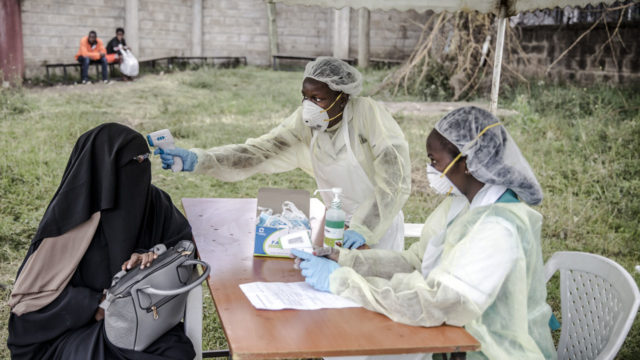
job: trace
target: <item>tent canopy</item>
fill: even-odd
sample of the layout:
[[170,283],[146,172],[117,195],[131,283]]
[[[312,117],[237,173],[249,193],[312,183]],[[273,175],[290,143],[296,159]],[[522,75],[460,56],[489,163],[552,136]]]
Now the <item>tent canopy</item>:
[[272,0],[273,2],[294,5],[316,6],[340,9],[340,8],[349,7],[356,9],[361,8],[366,8],[372,10],[396,10],[401,11],[414,10],[418,12],[423,12],[430,10],[437,12],[445,11],[449,12],[466,11],[477,11],[483,13],[493,13],[498,15],[502,5],[506,6],[506,16],[512,16],[522,12],[530,11],[540,9],[571,6],[583,7],[590,4],[595,5],[601,3],[610,4],[616,1],[608,0],[503,0],[389,0]]

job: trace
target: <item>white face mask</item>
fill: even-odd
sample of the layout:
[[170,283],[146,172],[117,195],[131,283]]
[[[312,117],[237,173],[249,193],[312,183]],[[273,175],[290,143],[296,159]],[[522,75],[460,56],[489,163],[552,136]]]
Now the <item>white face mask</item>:
[[442,173],[429,164],[427,164],[426,172],[429,183],[431,188],[438,194],[445,195],[449,195],[450,193],[454,195],[463,196],[463,195],[455,185],[449,180],[447,176]]
[[342,95],[341,92],[331,105],[326,109],[324,109],[318,105],[309,100],[303,100],[302,105],[302,119],[305,125],[309,126],[313,129],[321,131],[325,131],[331,121],[342,115],[342,112],[332,118],[329,118],[328,111],[335,105]]

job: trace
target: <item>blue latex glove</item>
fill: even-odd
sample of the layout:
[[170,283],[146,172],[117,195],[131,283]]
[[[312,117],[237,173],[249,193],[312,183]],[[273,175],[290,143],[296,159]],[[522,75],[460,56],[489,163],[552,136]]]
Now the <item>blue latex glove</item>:
[[330,280],[329,280],[331,273],[340,267],[336,262],[323,257],[319,257],[300,250],[292,249],[290,253],[303,260],[300,264],[301,273],[305,278],[306,282],[319,291],[330,292]]
[[359,233],[353,230],[346,230],[344,233],[343,242],[342,247],[349,249],[356,249],[365,244],[366,242],[365,238]]
[[157,148],[153,154],[160,155],[163,169],[170,169],[174,162],[173,157],[177,156],[181,158],[183,163],[182,171],[186,171],[189,172],[193,171],[198,161],[197,155],[191,151],[181,148],[177,147],[173,149],[165,149]]

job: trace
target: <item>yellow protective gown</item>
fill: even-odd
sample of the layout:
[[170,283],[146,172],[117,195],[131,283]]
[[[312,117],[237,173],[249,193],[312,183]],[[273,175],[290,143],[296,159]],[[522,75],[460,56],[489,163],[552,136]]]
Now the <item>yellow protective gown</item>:
[[[396,122],[381,104],[368,97],[352,97],[347,103],[344,113],[348,115],[341,121],[347,121],[351,147],[359,163],[374,187],[369,199],[364,200],[351,217],[350,228],[362,234],[369,245],[375,245],[385,233],[409,196],[411,183],[411,171],[408,145],[400,128]],[[248,139],[244,144],[228,145],[208,149],[190,149],[198,155],[198,163],[194,171],[198,173],[205,173],[223,181],[238,181],[258,173],[266,174],[284,172],[299,168],[314,177],[310,151],[320,151],[318,145],[311,149],[312,130],[302,122],[300,107],[295,112],[283,121],[280,125],[261,137]],[[341,123],[326,131],[332,135],[332,141],[339,145],[343,139],[339,130]],[[323,156],[315,152],[313,156]]]
[[[540,241],[541,215],[523,203],[497,203],[463,211],[447,226],[447,216],[453,197],[447,197],[426,220],[421,240],[402,253],[382,250],[352,251],[341,249],[339,260],[341,267],[332,273],[330,280],[331,291],[361,304],[368,309],[381,313],[396,321],[415,326],[437,326],[444,323],[463,327],[481,343],[481,351],[467,354],[469,359],[556,359],[556,354],[548,325],[551,310],[546,301],[546,290]],[[429,239],[447,228],[440,262],[425,278],[420,270]]]

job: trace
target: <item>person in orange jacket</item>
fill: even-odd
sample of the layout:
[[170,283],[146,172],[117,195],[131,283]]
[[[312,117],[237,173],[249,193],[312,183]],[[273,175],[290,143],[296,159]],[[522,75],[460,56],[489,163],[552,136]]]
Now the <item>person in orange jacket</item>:
[[97,38],[97,34],[94,30],[90,31],[88,36],[83,37],[80,42],[80,47],[78,52],[75,57],[82,67],[82,84],[85,84],[89,83],[88,75],[88,71],[90,63],[100,63],[102,67],[102,77],[105,84],[109,84],[106,53],[107,52],[101,39]]

